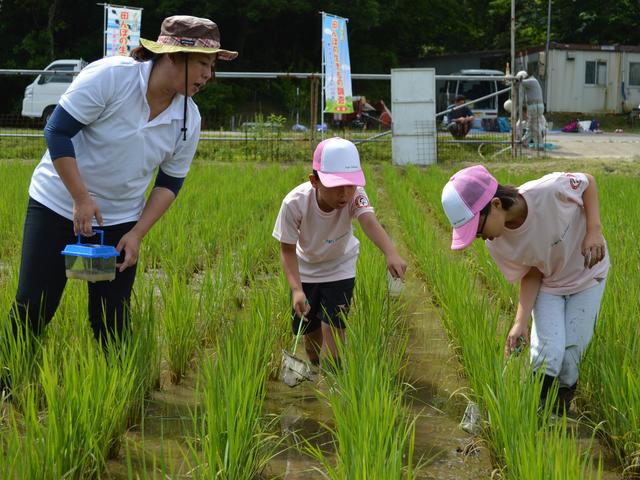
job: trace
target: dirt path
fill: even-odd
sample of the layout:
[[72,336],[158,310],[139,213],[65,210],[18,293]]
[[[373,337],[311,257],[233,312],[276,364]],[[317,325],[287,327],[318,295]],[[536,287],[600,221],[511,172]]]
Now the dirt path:
[[634,134],[621,134],[607,133],[597,134],[575,133],[552,133],[547,136],[547,143],[552,144],[556,148],[546,151],[548,156],[556,158],[569,158],[573,159],[586,158],[605,158],[630,159],[636,157],[640,158],[640,135]]

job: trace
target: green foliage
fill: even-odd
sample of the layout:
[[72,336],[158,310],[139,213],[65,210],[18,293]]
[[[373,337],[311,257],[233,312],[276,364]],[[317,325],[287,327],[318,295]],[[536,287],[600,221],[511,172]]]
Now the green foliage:
[[[508,48],[510,43],[510,0],[395,0],[390,3],[377,0],[342,1],[280,0],[219,1],[212,4],[187,0],[133,0],[127,5],[143,8],[142,37],[153,39],[158,35],[160,22],[166,16],[182,12],[212,18],[220,27],[223,47],[240,51],[240,57],[232,62],[221,62],[219,70],[256,71],[318,71],[320,67],[320,10],[347,17],[352,71],[382,73],[430,54]],[[0,8],[0,33],[7,48],[0,51],[0,64],[5,68],[42,68],[55,58],[82,58],[91,61],[101,57],[103,9],[94,3],[65,0],[4,0]],[[640,4],[633,0],[619,0],[602,9],[602,2],[594,0],[556,2],[552,2],[551,40],[559,42],[639,44],[640,33],[635,24],[640,14]],[[284,105],[289,117],[296,101],[294,82],[242,81],[220,82],[197,96],[205,117],[227,118],[244,102],[253,102],[257,112],[263,108],[258,103]],[[543,44],[546,37],[547,0],[516,1],[517,49]],[[5,79],[0,111],[16,111],[28,78]],[[308,105],[306,86],[303,105]]]

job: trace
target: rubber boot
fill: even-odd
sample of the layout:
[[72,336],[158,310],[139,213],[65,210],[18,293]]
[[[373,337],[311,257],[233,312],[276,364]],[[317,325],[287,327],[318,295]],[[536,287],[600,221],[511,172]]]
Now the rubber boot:
[[547,399],[549,392],[553,385],[557,381],[557,377],[552,376],[548,375],[544,375],[540,396],[539,412],[541,412],[545,407],[547,403]]
[[570,408],[570,404],[574,397],[577,387],[577,381],[575,384],[569,387],[560,387],[558,391],[558,413],[567,413]]

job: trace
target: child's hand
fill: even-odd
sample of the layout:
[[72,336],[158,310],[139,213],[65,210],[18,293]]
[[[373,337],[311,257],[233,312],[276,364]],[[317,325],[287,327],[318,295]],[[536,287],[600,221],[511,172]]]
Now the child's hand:
[[505,356],[509,356],[513,353],[519,353],[521,348],[527,345],[529,341],[528,325],[519,323],[515,323],[509,332],[505,346]]
[[295,312],[297,316],[304,319],[310,310],[310,306],[304,293],[302,289],[298,290],[294,290],[292,295],[293,307]]
[[405,261],[396,253],[394,253],[387,256],[387,267],[389,271],[394,278],[399,278],[404,280],[404,278],[407,266]]
[[585,258],[584,263],[584,268],[591,268],[604,258],[606,250],[604,237],[599,229],[595,231],[587,231],[582,244],[582,254]]

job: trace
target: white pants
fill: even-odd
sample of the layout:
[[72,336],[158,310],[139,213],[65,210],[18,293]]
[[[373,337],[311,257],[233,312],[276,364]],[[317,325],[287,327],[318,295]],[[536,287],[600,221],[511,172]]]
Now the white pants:
[[606,282],[606,279],[598,279],[598,284],[583,291],[570,295],[555,295],[539,291],[533,310],[533,324],[531,334],[530,358],[534,371],[544,366],[546,374],[558,378],[560,386],[569,387],[574,385],[578,378],[578,367],[582,356],[592,338]]
[[539,148],[543,147],[546,127],[546,121],[544,117],[544,104],[529,104],[527,107],[527,130],[525,138],[525,145],[527,145],[531,142],[533,142],[535,147]]

